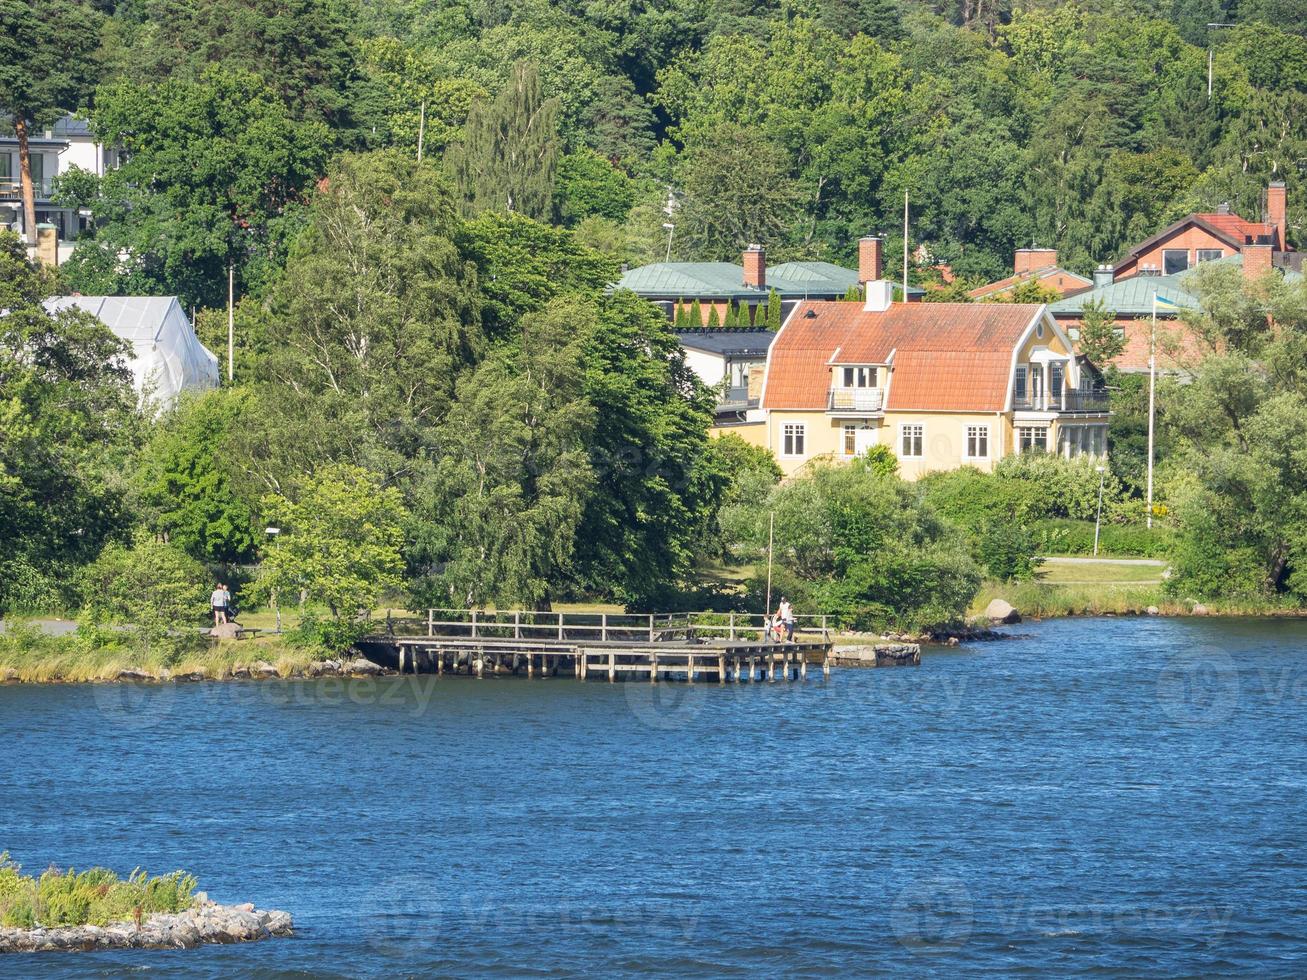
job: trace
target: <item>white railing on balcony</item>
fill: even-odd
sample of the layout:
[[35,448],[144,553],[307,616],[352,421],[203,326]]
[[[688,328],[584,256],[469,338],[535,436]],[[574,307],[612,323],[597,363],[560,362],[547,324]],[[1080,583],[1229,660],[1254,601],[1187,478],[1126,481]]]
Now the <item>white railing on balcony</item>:
[[830,410],[836,410],[866,412],[877,412],[883,409],[883,391],[878,388],[849,388],[837,387],[831,389],[830,394],[829,406]]
[[[0,177],[0,200],[12,200],[21,198],[21,180],[16,177]],[[35,199],[48,200],[52,192],[53,178],[45,178],[40,180],[32,180]]]

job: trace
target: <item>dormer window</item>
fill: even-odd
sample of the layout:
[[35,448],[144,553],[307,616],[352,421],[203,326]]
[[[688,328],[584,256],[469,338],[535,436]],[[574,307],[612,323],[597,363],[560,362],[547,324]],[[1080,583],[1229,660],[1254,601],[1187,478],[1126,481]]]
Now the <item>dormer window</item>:
[[877,388],[878,369],[874,367],[864,367],[844,367],[842,370],[843,388]]

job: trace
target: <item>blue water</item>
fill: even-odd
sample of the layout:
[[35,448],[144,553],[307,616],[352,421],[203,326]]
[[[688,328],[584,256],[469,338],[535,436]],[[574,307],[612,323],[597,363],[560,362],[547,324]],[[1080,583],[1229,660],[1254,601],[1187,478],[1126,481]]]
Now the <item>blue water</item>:
[[188,951],[57,955],[5,959],[0,973],[76,976],[152,972],[183,976],[612,975],[646,972],[738,976],[852,974],[1304,975],[1307,965],[1307,624],[1110,618],[1019,626],[1026,639],[927,653],[920,669],[837,670],[829,683],[726,686],[448,678],[130,687],[0,687],[0,848],[36,872],[50,863],[194,870],[212,898],[292,911],[299,935],[290,940]]

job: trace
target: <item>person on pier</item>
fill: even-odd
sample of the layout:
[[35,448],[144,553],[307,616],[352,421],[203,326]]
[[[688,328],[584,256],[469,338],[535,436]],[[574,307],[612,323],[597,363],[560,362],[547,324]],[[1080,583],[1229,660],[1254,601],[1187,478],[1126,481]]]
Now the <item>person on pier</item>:
[[795,618],[791,604],[786,597],[782,596],[776,615],[776,620],[785,629],[785,642],[793,642],[795,627]]

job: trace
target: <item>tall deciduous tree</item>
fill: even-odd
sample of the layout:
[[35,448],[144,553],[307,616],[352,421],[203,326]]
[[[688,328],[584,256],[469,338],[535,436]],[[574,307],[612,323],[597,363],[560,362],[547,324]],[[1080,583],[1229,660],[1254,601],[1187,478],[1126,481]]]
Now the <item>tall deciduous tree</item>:
[[648,608],[681,582],[692,564],[705,513],[716,507],[726,478],[706,463],[707,431],[711,421],[713,397],[686,366],[671,326],[654,306],[628,292],[620,292],[602,301],[596,329],[587,340],[586,392],[597,413],[591,453],[596,479],[578,535],[575,581],[583,590],[617,597],[633,607]]
[[796,214],[801,196],[789,173],[789,164],[783,151],[756,129],[726,123],[688,145],[678,173],[684,196],[677,232],[684,246],[701,258],[726,261],[737,257],[744,246],[753,242],[781,241]]
[[25,233],[29,244],[36,242],[35,194],[32,179],[29,146],[30,128],[54,121],[64,111],[76,109],[87,91],[94,73],[94,54],[98,41],[99,20],[90,5],[72,0],[0,0],[0,110],[13,126],[18,140]]
[[138,480],[143,516],[149,526],[192,557],[203,561],[233,563],[252,560],[259,540],[255,536],[253,507],[235,491],[227,462],[228,437],[242,422],[243,412],[249,400],[249,389],[220,389],[183,401],[163,420],[144,450]]
[[286,472],[304,471],[323,458],[347,458],[393,476],[409,470],[426,449],[448,410],[458,373],[475,359],[482,346],[475,267],[461,255],[453,239],[459,226],[453,197],[438,172],[391,151],[341,157],[311,205],[308,228],[297,241],[283,277],[270,292],[268,334],[276,338],[259,369],[260,420],[249,424],[241,442],[251,466],[273,487]]
[[272,495],[265,500],[265,510],[281,529],[277,544],[264,558],[257,590],[261,595],[304,596],[308,602],[324,604],[336,619],[370,610],[387,591],[398,589],[402,583],[403,525],[407,518],[399,490],[383,484],[368,470],[346,464],[331,464],[296,482],[287,494]]
[[507,87],[491,102],[476,102],[469,113],[463,140],[448,149],[446,159],[467,211],[474,214],[487,210],[513,211],[536,219],[550,216],[559,148],[557,128],[558,100],[543,98],[535,66],[524,62],[516,64]]
[[459,383],[457,403],[440,433],[440,459],[419,495],[416,553],[422,567],[417,592],[421,605],[472,607],[490,602],[539,608],[548,604],[569,570],[576,543],[576,532],[595,483],[587,448],[594,425],[594,410],[585,394],[585,345],[597,328],[597,312],[591,300],[561,299],[523,319],[519,337],[501,345]]
[[72,309],[49,314],[40,303],[54,288],[52,277],[28,264],[17,235],[0,231],[0,337],[0,603],[52,604],[61,601],[70,566],[91,560],[107,540],[122,533],[129,522],[121,476],[139,435],[140,418],[125,359],[130,348],[90,314]]
[[1273,272],[1257,283],[1246,283],[1237,268],[1215,266],[1196,271],[1189,284],[1200,298],[1202,312],[1188,315],[1189,326],[1212,345],[1215,351],[1204,360],[1192,383],[1177,391],[1169,417],[1186,441],[1185,463],[1191,475],[1180,479],[1171,496],[1181,534],[1167,587],[1181,595],[1212,596],[1292,594],[1300,601],[1307,596],[1307,458],[1301,449],[1307,442],[1307,292],[1301,283],[1290,285]]
[[150,85],[122,82],[100,88],[92,120],[100,138],[127,151],[126,162],[97,181],[84,173],[68,184],[65,204],[93,209],[98,220],[94,239],[81,242],[64,272],[70,284],[84,292],[178,294],[186,305],[220,306],[226,303],[228,268],[234,264],[238,287],[262,283],[284,262],[288,241],[299,228],[304,197],[326,166],[332,136],[321,122],[296,122],[259,77],[243,71],[210,66],[198,80],[176,78]]

